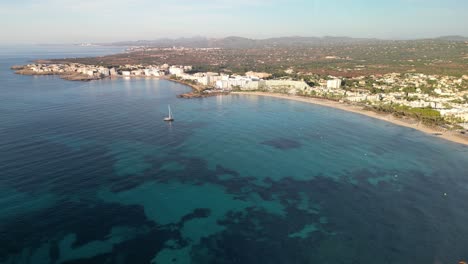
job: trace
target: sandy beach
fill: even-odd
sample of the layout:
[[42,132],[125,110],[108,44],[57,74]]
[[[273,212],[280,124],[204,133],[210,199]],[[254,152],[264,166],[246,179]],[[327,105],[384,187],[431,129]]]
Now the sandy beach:
[[381,114],[371,111],[365,110],[360,106],[346,104],[324,99],[312,98],[290,95],[261,92],[232,92],[231,94],[254,96],[265,96],[297,101],[315,104],[327,107],[330,107],[364,115],[374,118],[392,123],[397,125],[415,129],[433,136],[468,146],[468,136],[466,136],[456,132],[444,130],[426,126],[420,123],[415,123],[410,120],[402,119],[389,114]]

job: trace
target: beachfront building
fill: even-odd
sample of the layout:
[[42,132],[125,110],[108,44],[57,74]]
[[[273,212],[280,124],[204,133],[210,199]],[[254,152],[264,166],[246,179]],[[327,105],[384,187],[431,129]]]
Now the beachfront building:
[[258,72],[250,71],[245,73],[245,76],[252,78],[264,79],[269,78],[273,75],[272,74],[263,72]]
[[218,73],[208,72],[206,73],[201,74],[197,75],[199,76],[197,81],[203,85],[208,86],[215,86],[217,81],[221,80],[223,77],[224,76],[220,76]]
[[109,68],[103,67],[99,67],[97,70],[99,74],[100,75],[104,77],[106,77],[110,75],[110,71]]
[[143,74],[143,71],[141,70],[132,70],[131,73],[131,75],[135,76],[139,76]]
[[148,71],[148,75],[146,76],[151,76],[158,77],[163,76],[165,75],[165,71],[161,70],[157,68],[149,68]]
[[445,109],[443,109],[439,110],[442,116],[447,117],[459,118],[460,119],[464,122],[468,122],[468,109],[464,108],[461,105],[459,108]]
[[327,83],[327,88],[330,89],[340,89],[342,81],[339,79],[335,79],[331,80],[328,80]]
[[168,71],[169,71],[169,74],[179,76],[183,74],[184,74],[184,69],[183,67],[171,66]]
[[219,89],[229,90],[233,89],[248,90],[257,90],[264,86],[265,81],[259,79],[246,76],[232,76],[230,77],[226,75],[227,76],[221,76],[221,79],[218,79],[215,84],[215,87]]
[[109,75],[112,76],[118,76],[118,73],[115,68],[111,68],[109,71]]
[[299,91],[303,93],[305,92],[306,93],[310,92],[311,88],[308,84],[303,81],[283,80],[266,80],[264,86],[265,87],[259,87],[265,89],[271,92],[285,93],[292,94],[297,94]]

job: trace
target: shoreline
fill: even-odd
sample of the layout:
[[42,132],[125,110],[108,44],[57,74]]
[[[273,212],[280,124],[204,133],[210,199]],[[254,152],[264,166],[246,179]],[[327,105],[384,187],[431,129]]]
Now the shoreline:
[[[72,81],[84,81],[82,82],[110,79],[126,79],[124,80],[133,79],[164,79],[171,80],[163,76],[142,76],[138,75],[128,76],[110,76],[112,75],[101,77],[90,76],[74,72],[40,72],[40,73],[32,71],[33,70],[18,69],[19,66],[12,66],[11,68],[15,74],[29,76],[57,76],[63,80]],[[190,85],[186,83],[182,84]]]
[[[468,146],[468,135],[464,135],[453,131],[444,130],[443,128],[438,129],[434,127],[425,126],[419,122],[415,123],[410,123],[411,119],[405,119],[396,117],[390,114],[385,114],[363,109],[362,106],[354,105],[325,99],[275,93],[265,92],[246,92],[239,91],[228,93],[230,94],[264,96],[297,101],[329,107],[359,114],[384,121],[401,126],[414,129],[435,137],[440,138],[456,143]],[[192,92],[182,94],[177,97],[184,98],[195,98],[208,97],[228,94],[221,93],[202,94],[204,87],[181,80],[171,78],[167,76],[109,76],[97,78],[75,73],[66,72],[60,73],[51,72],[39,73],[29,70],[25,70],[23,66],[11,66],[11,68],[16,74],[25,75],[57,75],[62,79],[72,81],[89,81],[109,78],[112,79],[116,77],[126,79],[140,78],[161,79],[185,85],[191,88]]]
[[312,98],[299,96],[264,92],[230,92],[234,95],[242,95],[263,96],[297,101],[314,104],[322,106],[329,107],[359,114],[391,123],[397,125],[414,129],[435,137],[468,146],[468,137],[452,131],[440,131],[435,128],[429,127],[419,123],[420,122],[414,124],[406,122],[404,119],[398,118],[390,114],[381,114],[371,111],[362,109],[360,106],[337,102],[325,99]]
[[188,86],[193,90],[197,92],[199,92],[203,91],[203,88],[198,85],[193,84],[182,80],[174,79],[169,78],[171,77],[166,76],[162,76],[158,78],[165,80],[170,81],[181,84]]
[[187,82],[183,80],[177,79],[173,79],[169,77],[163,77],[165,78],[161,78],[161,79],[173,82],[180,84],[185,85],[191,88],[193,90],[190,92],[181,94],[176,97],[181,98],[190,99],[199,98],[203,98],[216,96],[221,95],[227,95],[231,92],[211,92],[207,93],[203,92],[206,91],[206,87],[199,85]]

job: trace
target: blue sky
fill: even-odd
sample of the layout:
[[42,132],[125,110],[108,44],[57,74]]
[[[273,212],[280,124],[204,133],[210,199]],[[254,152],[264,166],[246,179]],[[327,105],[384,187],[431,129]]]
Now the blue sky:
[[233,35],[256,38],[262,38],[282,36],[337,36],[395,38],[401,39],[431,37],[445,35],[461,35],[468,36],[468,0],[297,0],[169,0],[165,1],[157,0],[18,0],[12,1],[0,0],[0,24],[2,28],[0,43],[57,43],[102,42],[128,40],[153,39],[164,37],[187,37],[196,36],[221,37]]

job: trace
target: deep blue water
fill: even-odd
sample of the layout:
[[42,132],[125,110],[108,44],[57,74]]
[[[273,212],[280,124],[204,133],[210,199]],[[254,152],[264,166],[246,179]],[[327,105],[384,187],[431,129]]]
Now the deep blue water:
[[[161,80],[105,80],[89,82],[72,82],[49,76],[21,76],[13,74],[8,67],[38,58],[81,56],[93,56],[115,52],[120,49],[46,46],[30,47],[3,47],[0,52],[0,263],[402,263],[455,263],[468,258],[468,148],[411,130],[355,114],[299,102],[251,96],[228,96],[189,100],[176,98],[177,94],[188,91],[186,86]],[[170,103],[176,120],[172,125],[162,122]]]

